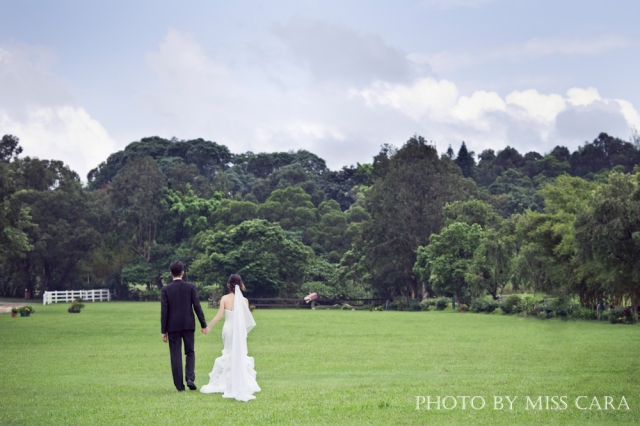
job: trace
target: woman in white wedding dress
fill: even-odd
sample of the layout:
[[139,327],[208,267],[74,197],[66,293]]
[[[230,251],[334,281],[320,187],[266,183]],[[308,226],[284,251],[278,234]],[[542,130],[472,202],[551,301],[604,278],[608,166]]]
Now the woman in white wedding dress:
[[254,368],[254,359],[248,356],[247,345],[247,335],[256,324],[248,307],[248,300],[243,297],[242,291],[246,290],[240,276],[232,273],[227,284],[230,293],[221,298],[219,311],[205,330],[207,334],[221,318],[224,313],[225,320],[222,332],[222,338],[224,346],[221,357],[215,360],[209,383],[201,387],[201,393],[223,393],[223,398],[234,398],[240,401],[248,401],[256,398],[253,394],[261,390],[256,381],[256,372]]

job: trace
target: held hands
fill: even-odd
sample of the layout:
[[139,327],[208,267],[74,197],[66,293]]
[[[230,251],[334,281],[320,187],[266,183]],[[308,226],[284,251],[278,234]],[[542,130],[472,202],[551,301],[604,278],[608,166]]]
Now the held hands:
[[166,343],[168,342],[168,337],[167,333],[163,333],[162,336],[162,341]]
[[201,329],[201,333],[205,335],[209,334],[210,329],[208,328],[210,327],[206,327]]

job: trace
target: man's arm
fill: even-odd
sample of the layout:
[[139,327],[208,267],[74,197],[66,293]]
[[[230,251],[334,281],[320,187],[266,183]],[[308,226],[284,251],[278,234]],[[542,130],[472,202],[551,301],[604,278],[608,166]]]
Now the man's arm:
[[196,286],[194,285],[193,284],[191,292],[191,296],[193,307],[200,323],[203,329],[207,327],[207,324],[205,320],[204,314],[201,307],[197,293]]
[[169,307],[168,304],[168,300],[166,292],[166,287],[163,287],[161,293],[161,331],[163,335],[167,333],[168,311]]

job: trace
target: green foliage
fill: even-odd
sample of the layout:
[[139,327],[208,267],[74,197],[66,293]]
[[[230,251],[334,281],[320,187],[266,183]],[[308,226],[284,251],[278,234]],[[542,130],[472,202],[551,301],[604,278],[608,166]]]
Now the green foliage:
[[81,311],[85,306],[82,302],[82,298],[78,298],[77,297],[68,309],[69,314],[70,313],[80,313]]
[[436,149],[423,138],[418,136],[411,138],[399,151],[387,146],[374,159],[374,183],[367,195],[366,208],[372,219],[364,225],[360,244],[366,267],[371,276],[372,285],[376,293],[384,297],[398,294],[408,298],[422,298],[424,287],[414,267],[419,247],[428,245],[430,236],[440,231],[443,225],[442,208],[446,203],[466,198],[474,189],[473,184],[462,176],[458,167],[447,157],[440,158]]
[[477,224],[470,225],[460,222],[456,222],[442,229],[441,234],[432,234],[429,246],[419,248],[414,271],[423,282],[429,282],[436,292],[447,292],[456,295],[457,300],[461,301],[467,299],[468,282],[464,279],[473,260],[474,253],[484,239],[481,227]]
[[304,280],[306,267],[313,254],[302,243],[289,240],[280,226],[257,219],[244,222],[226,232],[203,231],[195,237],[194,248],[197,253],[191,271],[203,284],[210,285],[220,282],[225,282],[230,274],[237,273],[241,275],[247,288],[247,294],[256,297],[272,297],[298,293]]
[[595,310],[584,307],[577,306],[572,308],[571,312],[569,313],[569,317],[573,319],[588,320],[597,320],[597,313]]
[[156,287],[150,287],[152,288],[141,290],[139,292],[139,300],[144,301],[160,301],[161,294],[161,290]]
[[443,310],[450,306],[450,299],[445,297],[439,297],[435,299],[435,303],[434,305],[437,311],[438,310]]
[[504,301],[501,305],[500,307],[504,313],[509,314],[516,313],[517,311],[518,306],[520,303],[522,299],[517,295],[509,295]]
[[640,170],[636,169],[636,173],[632,174],[611,173],[606,184],[600,186],[595,192],[589,203],[589,208],[577,217],[575,224],[576,239],[581,262],[596,264],[595,271],[591,280],[605,283],[605,290],[618,298],[627,297],[631,299],[632,305],[638,305],[640,301],[640,187],[637,183],[640,179]]
[[25,314],[29,315],[35,312],[35,310],[32,306],[28,305],[26,305],[18,308],[18,313]]
[[491,313],[500,307],[500,305],[498,301],[484,297],[480,297],[473,300],[469,307],[474,312],[478,313],[482,312]]
[[637,316],[634,311],[632,307],[626,306],[628,307],[618,306],[605,312],[611,324],[635,324],[637,321]]

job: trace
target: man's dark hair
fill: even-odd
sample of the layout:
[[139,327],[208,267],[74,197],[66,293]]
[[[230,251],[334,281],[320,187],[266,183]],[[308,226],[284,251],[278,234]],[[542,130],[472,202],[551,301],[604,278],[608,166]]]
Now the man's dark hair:
[[184,269],[184,267],[183,263],[179,261],[176,261],[171,263],[170,267],[171,275],[174,277],[179,277],[182,273]]

